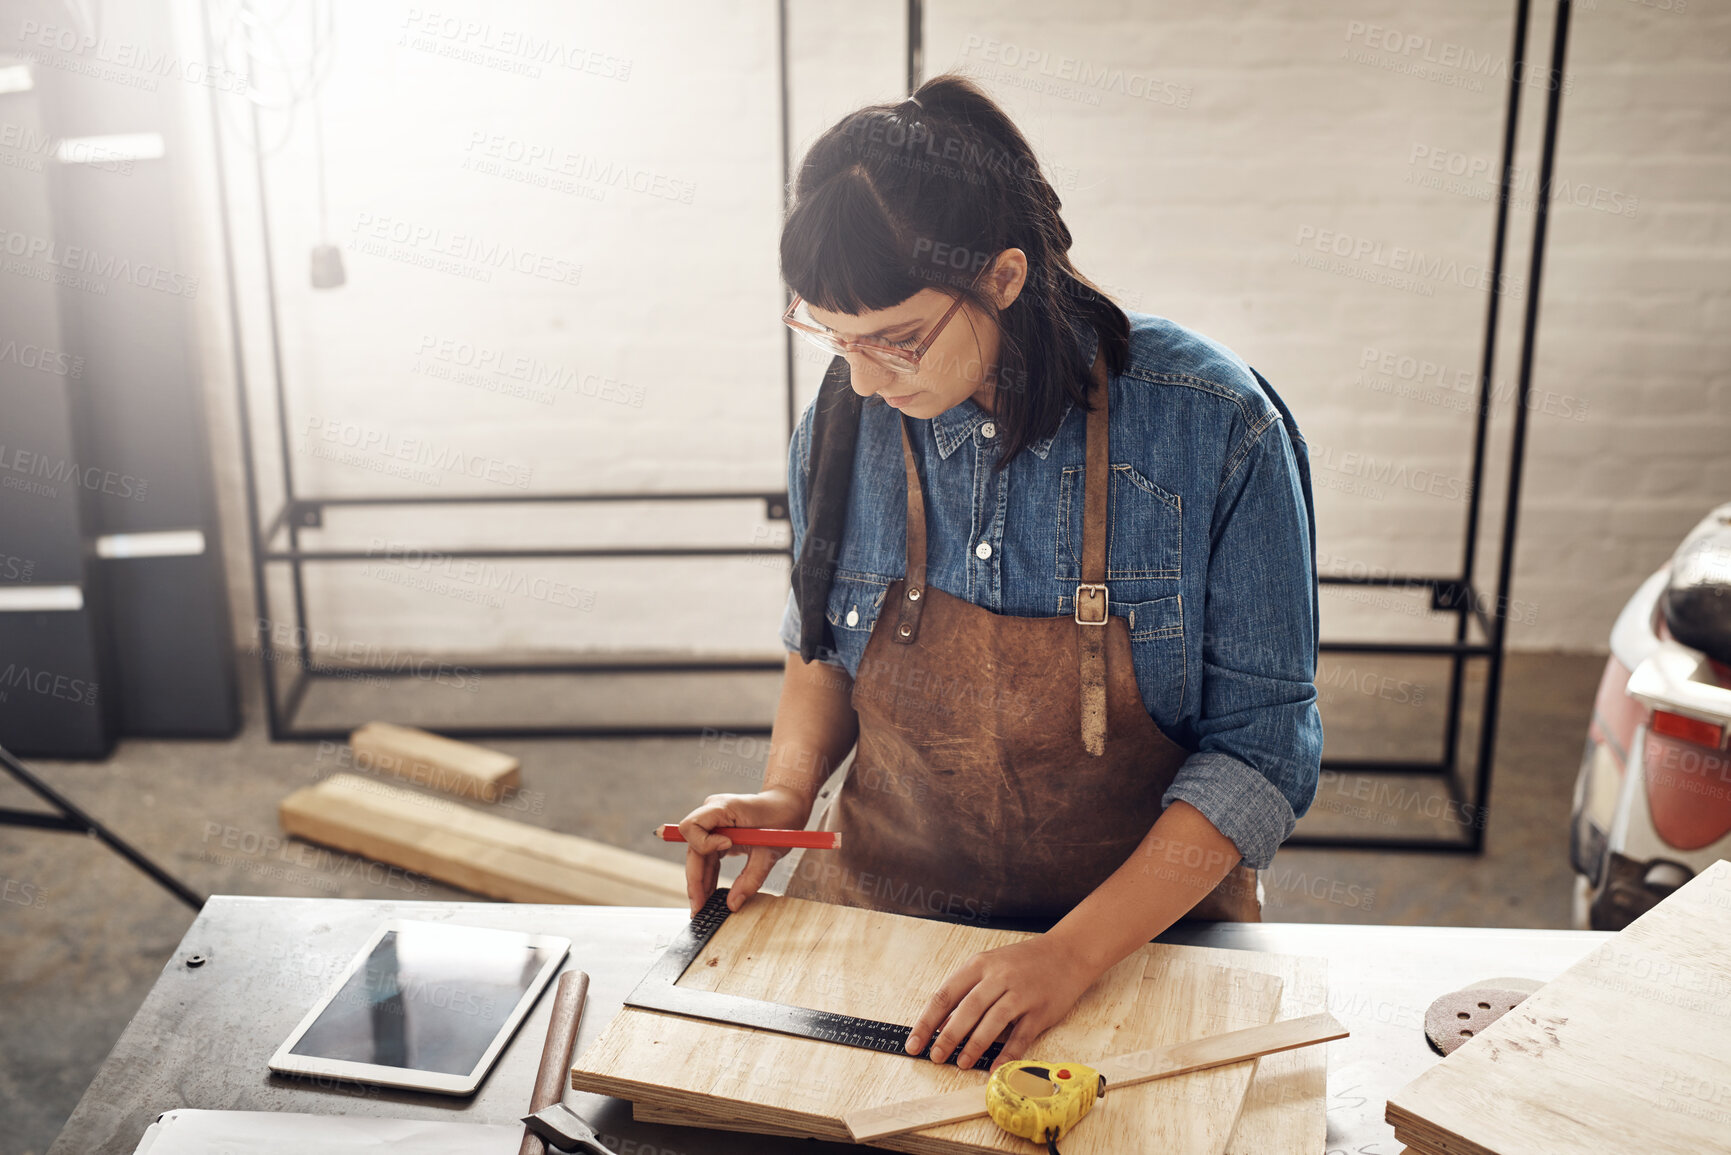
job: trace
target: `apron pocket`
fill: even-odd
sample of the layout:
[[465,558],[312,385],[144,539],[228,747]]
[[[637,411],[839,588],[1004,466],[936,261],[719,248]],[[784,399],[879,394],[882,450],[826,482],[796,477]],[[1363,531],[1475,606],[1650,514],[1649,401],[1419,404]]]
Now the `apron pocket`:
[[1187,674],[1182,597],[1175,595],[1133,603],[1111,602],[1111,613],[1127,620],[1138,688],[1145,703],[1152,703],[1151,716],[1164,728],[1171,730],[1183,712],[1187,688]]

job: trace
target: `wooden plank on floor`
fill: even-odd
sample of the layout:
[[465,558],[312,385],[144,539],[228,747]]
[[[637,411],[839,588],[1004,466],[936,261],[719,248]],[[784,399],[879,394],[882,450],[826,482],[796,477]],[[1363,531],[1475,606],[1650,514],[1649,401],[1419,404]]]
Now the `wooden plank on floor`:
[[[985,1073],[723,1024],[625,1008],[572,1068],[573,1087],[631,1100],[636,1118],[848,1141],[841,1117],[846,1111],[985,1084]],[[688,971],[683,985],[896,1022],[910,1022],[942,979],[972,953],[1027,938],[1023,933],[924,920],[762,894],[726,922]],[[1067,1018],[1035,1044],[1032,1057],[1083,1061],[1266,1023],[1289,1005],[1269,975],[1311,980],[1294,1005],[1322,999],[1314,961],[1202,948],[1149,945],[1117,965],[1089,990]],[[1260,1105],[1260,1124],[1245,1107],[1258,1063],[1246,1062],[1113,1091],[1062,1144],[1066,1155],[1105,1155],[1153,1150],[1218,1155],[1247,1123],[1255,1136],[1275,1135],[1256,1155],[1309,1155],[1323,1146],[1322,1083],[1306,1067]],[[981,1119],[882,1140],[874,1146],[931,1155],[986,1151],[1027,1152],[1028,1146]],[[1323,1046],[1266,1059],[1308,1057],[1324,1071]],[[1256,960],[1258,969],[1231,965]]]
[[407,790],[354,775],[337,775],[285,797],[278,810],[281,823],[288,834],[407,869],[476,893],[517,902],[686,907],[684,870],[678,865],[588,839],[547,830],[479,811],[451,800]]
[[485,802],[493,802],[520,785],[520,762],[515,756],[407,726],[375,721],[366,724],[350,733],[350,744],[357,767],[382,772],[418,785]]
[[1398,1139],[1417,1151],[1489,1155],[1594,1155],[1610,1151],[1639,1151],[1646,1155],[1689,1155],[1731,1151],[1731,863],[1720,860],[1388,1099],[1386,1115]]

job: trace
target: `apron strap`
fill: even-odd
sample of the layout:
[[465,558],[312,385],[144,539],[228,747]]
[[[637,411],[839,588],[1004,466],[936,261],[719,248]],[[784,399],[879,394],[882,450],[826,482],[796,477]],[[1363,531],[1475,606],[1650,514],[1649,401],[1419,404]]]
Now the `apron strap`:
[[[1078,645],[1081,736],[1085,750],[1094,756],[1104,755],[1107,724],[1105,630],[1108,620],[1108,594],[1105,582],[1107,494],[1110,485],[1108,383],[1103,354],[1098,352],[1092,367],[1091,407],[1086,417],[1086,471],[1084,493],[1082,580],[1075,590],[1075,619],[1078,624]],[[909,418],[903,413],[900,421],[907,494],[906,575],[892,640],[899,644],[911,644],[917,639],[927,576],[925,505],[909,431]]]
[[906,574],[893,641],[900,644],[911,644],[917,638],[927,575],[925,506],[910,437],[907,415],[902,414],[900,423],[906,476],[907,507],[906,526]]
[[1110,484],[1108,402],[1109,386],[1102,353],[1097,353],[1092,367],[1093,387],[1089,393],[1093,405],[1086,417],[1086,462],[1081,582],[1075,588],[1075,618],[1078,624],[1078,643],[1081,735],[1084,748],[1093,756],[1104,755],[1107,729],[1106,627],[1109,620],[1106,563],[1107,494]]

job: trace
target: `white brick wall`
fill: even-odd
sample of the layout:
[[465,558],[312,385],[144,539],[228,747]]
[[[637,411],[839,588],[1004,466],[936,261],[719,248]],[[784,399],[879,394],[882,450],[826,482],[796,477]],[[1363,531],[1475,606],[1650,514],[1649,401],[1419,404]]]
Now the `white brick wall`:
[[1682,533],[1731,492],[1731,157],[1731,10],[1725,4],[1597,0],[1596,7],[1577,13],[1570,40],[1575,87],[1564,102],[1558,174],[1582,186],[1601,186],[1639,198],[1631,217],[1568,205],[1553,216],[1534,383],[1591,400],[1590,416],[1582,422],[1534,421],[1516,587],[1541,606],[1541,626],[1526,633],[1536,645],[1600,645],[1604,627],[1636,585],[1668,556]]
[[[1441,3],[1259,2],[1203,7],[1166,2],[1066,4],[937,1],[929,6],[928,70],[957,65],[979,77],[1010,107],[1056,171],[1080,262],[1135,308],[1175,317],[1231,345],[1271,378],[1295,410],[1316,454],[1319,554],[1337,568],[1447,574],[1459,568],[1472,433],[1470,384],[1479,368],[1513,5],[1499,0]],[[1557,164],[1560,194],[1551,214],[1514,584],[1514,646],[1602,649],[1615,610],[1705,510],[1731,493],[1726,312],[1731,282],[1731,131],[1731,13],[1722,6],[1600,0],[1574,13]],[[1529,35],[1518,154],[1523,181],[1511,219],[1494,418],[1478,581],[1492,590],[1523,311],[1551,35],[1551,5],[1540,3]],[[1325,593],[1325,637],[1439,637],[1447,621],[1408,613],[1418,599],[1337,590]],[[1441,276],[1412,276],[1393,286],[1355,278],[1401,267],[1397,246],[1444,260]],[[1328,270],[1293,263],[1327,256],[1318,243],[1350,254]]]
[[[380,255],[345,249],[350,285],[324,295],[305,289],[306,254],[317,230],[308,125],[299,120],[270,167],[298,472],[314,493],[500,491],[526,471],[530,490],[778,486],[785,463],[775,238],[779,213],[773,6],[764,0],[698,6],[547,3],[446,8],[453,15],[561,39],[632,63],[627,82],[553,70],[537,79],[450,57],[452,37],[402,45],[404,5],[342,6],[338,62],[324,99],[333,231],[343,244],[366,212],[582,264],[576,286],[504,271],[485,284],[412,265],[414,244]],[[1472,430],[1465,381],[1478,371],[1512,7],[1506,0],[1143,3],[927,0],[926,72],[963,67],[998,94],[1039,147],[1064,199],[1079,263],[1132,308],[1172,316],[1231,345],[1266,374],[1295,409],[1316,454],[1320,554],[1332,564],[1442,574],[1457,567]],[[1726,321],[1731,319],[1731,17],[1721,4],[1691,3],[1681,12],[1626,0],[1598,0],[1575,14],[1557,170],[1571,197],[1553,209],[1514,588],[1516,646],[1601,649],[1617,606],[1705,509],[1731,495]],[[780,562],[673,565],[506,563],[504,595],[478,580],[418,570],[326,569],[309,591],[322,628],[343,639],[453,650],[606,648],[672,644],[772,652],[786,569]],[[782,540],[752,507],[674,512],[636,505],[589,514],[564,508],[346,515],[313,540],[334,544]],[[790,81],[796,150],[850,107],[900,94],[903,3],[792,3]],[[1483,560],[1495,541],[1524,292],[1551,17],[1544,3],[1531,31],[1519,151],[1528,179],[1513,213],[1492,451]],[[613,188],[563,193],[464,167],[493,136],[585,153],[696,186],[690,203]],[[417,481],[304,453],[324,428],[426,444],[494,461],[494,482]],[[578,375],[545,405],[435,376],[428,340],[481,345]],[[1390,599],[1327,593],[1327,637],[1438,637],[1449,623],[1401,611]],[[231,411],[210,204],[190,205],[188,226],[209,270],[207,360],[219,414]],[[216,421],[238,616],[250,614],[235,453]],[[254,384],[268,371],[253,267],[245,269]],[[554,580],[590,608],[509,589]],[[584,395],[585,379],[629,385],[624,404]],[[802,404],[822,364],[799,361]],[[387,577],[443,580],[440,590],[409,589]]]
[[[305,270],[318,225],[310,120],[265,118],[285,139],[268,163],[289,398],[290,462],[301,494],[433,497],[448,494],[782,489],[786,441],[780,287],[773,261],[780,211],[774,8],[758,1],[715,5],[590,3],[441,6],[439,19],[411,20],[407,4],[339,6],[337,64],[323,92],[332,239],[342,247],[349,282],[338,291],[312,291]],[[773,651],[787,568],[779,559],[673,561],[651,574],[643,563],[428,559],[407,551],[476,547],[758,543],[774,541],[759,502],[678,508],[661,505],[426,506],[335,510],[304,544],[381,552],[377,561],[307,567],[311,620],[338,643],[452,652],[643,648],[687,643],[704,651]],[[237,204],[255,411],[266,411],[270,372],[253,204]],[[599,75],[542,62],[526,73],[514,47],[527,36],[604,59]],[[261,445],[267,509],[275,509],[279,453]],[[276,616],[288,617],[286,567],[273,567]],[[237,188],[250,189],[249,157],[232,155]],[[506,246],[521,258],[501,265],[487,255]],[[233,492],[238,459],[224,458]],[[218,332],[220,301],[207,302]]]

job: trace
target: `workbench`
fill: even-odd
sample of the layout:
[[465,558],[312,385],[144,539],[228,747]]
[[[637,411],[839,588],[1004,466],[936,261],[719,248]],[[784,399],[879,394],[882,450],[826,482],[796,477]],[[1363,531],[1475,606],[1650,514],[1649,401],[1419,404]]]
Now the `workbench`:
[[[623,999],[687,919],[680,909],[214,896],[208,901],[75,1109],[48,1155],[129,1155],[156,1114],[174,1108],[293,1111],[508,1123],[526,1113],[552,1002],[543,996],[476,1095],[468,1099],[272,1075],[266,1060],[384,918],[427,919],[566,936],[574,942],[566,965],[592,977],[575,1053],[581,1054],[622,1006]],[[1329,1044],[1328,1152],[1343,1155],[1395,1155],[1400,1149],[1382,1115],[1387,1097],[1438,1060],[1423,1039],[1424,1012],[1435,997],[1485,979],[1512,976],[1549,981],[1611,935],[1595,932],[1266,923],[1182,925],[1159,941],[1324,957],[1329,963],[1329,1009],[1352,1031],[1351,1039]],[[625,1101],[568,1092],[566,1099],[619,1155],[825,1155],[859,1147],[635,1122]]]

